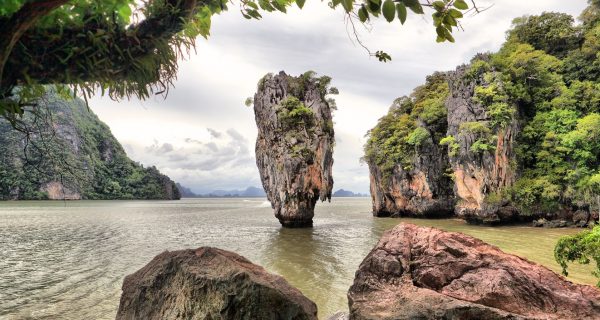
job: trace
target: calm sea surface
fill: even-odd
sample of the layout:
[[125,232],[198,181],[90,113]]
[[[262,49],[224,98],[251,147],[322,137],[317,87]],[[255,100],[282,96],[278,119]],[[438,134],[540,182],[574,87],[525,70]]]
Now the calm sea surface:
[[[467,233],[498,246],[508,252],[518,254],[559,271],[552,257],[553,245],[560,236],[575,233],[575,229],[541,229],[526,227],[484,227],[470,226],[459,220],[380,219],[370,216],[370,198],[336,198],[330,203],[317,204],[314,229],[281,229],[265,199],[186,199],[179,201],[94,201],[62,202],[0,202],[0,319],[114,319],[118,305],[124,276],[137,270],[162,251],[207,246],[213,246],[237,252],[270,271],[281,275],[317,303],[321,318],[347,307],[346,294],[358,266],[384,231],[403,221]],[[576,267],[572,269],[570,280],[592,284],[596,281],[590,274],[591,268]]]

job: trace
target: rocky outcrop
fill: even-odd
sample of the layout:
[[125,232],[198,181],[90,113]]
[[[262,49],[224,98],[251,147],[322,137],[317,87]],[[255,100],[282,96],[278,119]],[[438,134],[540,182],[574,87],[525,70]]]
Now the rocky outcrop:
[[258,133],[256,144],[256,160],[264,189],[279,221],[284,227],[311,227],[315,204],[319,198],[321,201],[330,200],[333,184],[332,174],[334,135],[330,103],[326,96],[330,77],[315,78],[311,72],[298,77],[292,77],[282,72],[277,75],[267,75],[260,81],[257,92],[254,97],[254,110]]
[[[492,224],[496,223],[516,221],[520,213],[507,202],[502,200],[490,201],[488,195],[498,193],[504,188],[512,186],[516,180],[517,174],[515,167],[515,138],[520,131],[519,120],[513,115],[510,121],[501,128],[491,125],[492,118],[487,110],[475,97],[475,87],[503,86],[500,80],[493,80],[497,83],[489,83],[484,75],[486,70],[473,70],[473,65],[464,65],[457,68],[455,72],[450,72],[448,77],[450,89],[450,94],[446,102],[448,113],[448,128],[447,135],[455,138],[458,147],[450,159],[454,180],[454,187],[457,203],[455,210],[456,215],[470,222]],[[476,143],[483,143],[491,146],[492,150],[473,150],[472,146]],[[486,55],[479,55],[473,61],[485,61],[489,59]],[[490,74],[495,71],[488,71],[488,79]]]
[[61,200],[98,199],[180,199],[180,194],[173,181],[153,167],[146,168],[128,158],[121,145],[112,134],[108,126],[98,119],[81,99],[66,99],[55,91],[53,87],[48,87],[47,92],[38,102],[35,114],[30,112],[26,113],[20,126],[28,129],[29,139],[26,133],[15,130],[6,120],[0,118],[0,189],[0,200],[43,199]]
[[[443,136],[439,132],[446,132],[447,122],[443,104],[448,92],[447,73],[435,73],[427,78],[427,84],[418,88],[411,96],[396,99],[390,108],[389,113],[379,121],[385,123],[389,121],[399,124],[386,125],[377,132],[372,134],[370,144],[366,149],[368,154],[365,158],[370,170],[370,189],[373,202],[373,214],[380,217],[387,216],[442,217],[452,215],[455,201],[451,180],[448,174],[449,164],[447,147],[439,144]],[[387,149],[395,150],[392,154],[378,155],[376,149]],[[399,158],[390,170],[389,158]],[[436,109],[435,112],[423,111],[427,108]],[[389,133],[394,130],[398,131],[394,134]]]
[[600,319],[600,291],[590,286],[574,284],[544,267],[513,255],[507,254],[496,248],[470,236],[407,224],[401,224],[384,234],[378,243],[361,264],[348,294],[351,319],[585,319]]
[[455,201],[449,177],[445,175],[448,164],[448,156],[445,148],[439,145],[439,141],[434,141],[432,134],[418,149],[418,156],[413,157],[411,168],[407,170],[399,164],[395,166],[390,177],[385,177],[380,168],[376,165],[369,163],[370,181],[370,188],[373,206],[373,216],[384,217],[412,216],[421,217],[444,217],[452,215]]
[[286,282],[282,277],[271,274],[237,254],[214,248],[204,247],[194,250],[188,250],[165,252],[155,257],[151,262],[135,273],[126,277],[123,284],[123,290],[116,320],[150,319],[221,319],[225,320],[242,319],[275,319],[288,320],[317,319],[317,308],[315,304]]
[[[519,215],[519,211],[501,198],[500,193],[504,188],[512,186],[518,177],[515,155],[515,138],[520,130],[517,107],[506,103],[506,109],[516,111],[503,116],[500,124],[483,104],[486,100],[477,96],[476,90],[484,88],[500,97],[503,92],[501,77],[489,67],[487,55],[477,55],[472,64],[460,66],[454,72],[437,73],[429,77],[425,85],[416,89],[409,100],[397,99],[387,116],[396,110],[406,109],[403,115],[400,111],[394,120],[400,122],[403,116],[415,119],[416,129],[408,134],[395,127],[396,135],[408,144],[414,144],[409,161],[399,158],[391,174],[385,175],[382,169],[376,162],[367,158],[370,171],[371,193],[373,201],[373,215],[378,216],[405,216],[424,217],[457,216],[470,222],[492,224],[516,221],[524,217]],[[426,134],[415,144],[415,132],[421,129]],[[437,94],[441,107],[435,110],[432,95]],[[448,94],[440,94],[442,80]],[[435,121],[431,120],[433,114],[442,112],[444,116],[438,116]],[[408,150],[397,156],[405,158]],[[394,148],[383,144],[378,148]],[[478,68],[478,63],[487,67]]]

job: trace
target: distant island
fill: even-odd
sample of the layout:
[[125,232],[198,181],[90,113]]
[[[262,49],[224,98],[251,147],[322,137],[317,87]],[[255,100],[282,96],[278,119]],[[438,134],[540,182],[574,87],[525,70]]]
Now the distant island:
[[[177,183],[178,188],[182,198],[262,198],[266,197],[266,194],[262,188],[255,187],[251,186],[243,190],[215,190],[208,193],[198,194],[194,192],[189,188]],[[360,193],[355,193],[349,190],[339,189],[333,193],[332,197],[368,197],[370,194]]]
[[250,186],[243,190],[215,190],[205,194],[197,194],[190,189],[177,183],[180,193],[183,198],[239,198],[266,197],[266,194],[262,188],[259,188]]
[[357,193],[352,192],[352,191],[341,189],[339,189],[333,193],[333,197],[369,197],[369,194]]

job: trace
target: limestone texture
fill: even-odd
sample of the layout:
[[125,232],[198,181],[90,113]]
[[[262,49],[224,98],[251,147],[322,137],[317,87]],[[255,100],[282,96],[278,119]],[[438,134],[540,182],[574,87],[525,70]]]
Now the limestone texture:
[[254,110],[258,133],[256,144],[256,161],[263,186],[276,216],[284,227],[310,227],[313,223],[314,209],[318,200],[324,201],[331,199],[333,184],[332,172],[334,139],[334,134],[331,110],[332,101],[326,98],[330,78],[326,77],[317,78],[310,72],[296,78],[281,72],[276,75],[268,74],[260,81],[257,92],[254,97]]

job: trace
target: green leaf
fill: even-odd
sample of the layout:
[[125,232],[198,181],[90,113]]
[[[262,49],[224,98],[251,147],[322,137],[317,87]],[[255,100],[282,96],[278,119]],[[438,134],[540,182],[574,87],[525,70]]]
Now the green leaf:
[[459,9],[462,10],[467,10],[469,8],[467,3],[463,0],[457,0],[454,2],[454,6]]
[[299,8],[302,9],[304,5],[306,0],[296,0],[296,3]]
[[449,15],[456,19],[463,18],[463,14],[459,11],[455,9],[452,8],[448,10]]
[[340,2],[343,0],[332,0],[332,5],[334,8],[338,5],[342,3]]
[[368,20],[368,12],[365,6],[363,4],[360,9],[358,11],[359,20],[364,23],[365,22]]
[[403,0],[404,4],[414,12],[414,13],[419,14],[424,14],[423,8],[422,7],[418,0]]
[[406,6],[402,3],[401,2],[396,4],[396,8],[398,15],[399,21],[400,19],[401,24],[404,24],[406,20],[407,16],[407,11]]
[[385,1],[382,7],[382,13],[384,17],[388,22],[392,22],[394,19],[396,15],[396,9],[393,1],[391,0],[385,0]]
[[444,37],[449,41],[452,43],[456,42],[455,41],[455,40],[452,35],[450,31],[450,30],[446,29],[448,28],[443,28],[444,32]]
[[379,0],[368,0],[368,9],[373,15],[378,16],[381,11],[381,1]]
[[444,22],[444,24],[451,26],[457,26],[457,22],[451,15],[447,14],[448,15],[445,15],[443,20]]
[[284,4],[279,2],[280,1],[272,1],[272,4],[274,8],[283,13],[286,13],[287,10]]
[[124,5],[118,9],[118,14],[121,19],[126,22],[128,22],[130,21],[130,17],[132,13],[131,7],[128,5]]
[[439,25],[436,29],[436,32],[438,36],[439,37],[446,39],[444,30],[447,30],[444,27],[440,26]]
[[442,23],[442,14],[439,12],[435,12],[432,16],[434,24],[434,26],[439,27]]
[[346,12],[351,12],[352,10],[353,0],[342,0],[342,2],[341,3]]
[[434,1],[432,4],[435,10],[439,11],[443,11],[445,8],[445,3],[442,1]]

